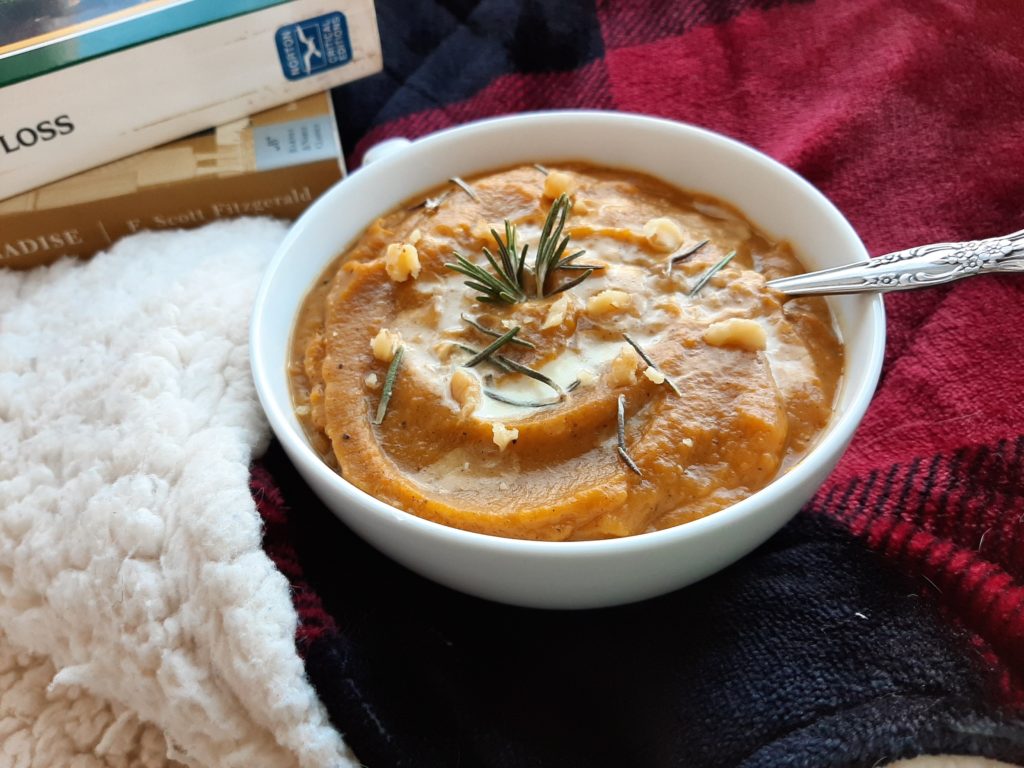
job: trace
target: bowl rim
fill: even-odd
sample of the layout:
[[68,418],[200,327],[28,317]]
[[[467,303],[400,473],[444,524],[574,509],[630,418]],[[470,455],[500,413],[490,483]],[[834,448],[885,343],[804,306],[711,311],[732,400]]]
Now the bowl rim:
[[[884,306],[881,293],[860,297],[869,301],[864,313],[869,324],[868,359],[858,361],[861,374],[853,381],[845,369],[841,386],[852,386],[848,407],[829,424],[815,446],[796,464],[751,495],[713,514],[672,527],[614,539],[574,541],[544,541],[509,538],[461,529],[416,516],[384,502],[347,481],[320,458],[300,430],[291,426],[284,409],[291,406],[275,398],[260,332],[267,319],[267,300],[276,276],[310,221],[326,214],[355,178],[363,179],[371,166],[374,174],[384,175],[410,161],[408,152],[428,152],[432,147],[482,132],[512,130],[519,125],[561,121],[570,118],[597,122],[624,129],[631,125],[650,125],[690,133],[739,153],[795,184],[819,204],[816,214],[823,214],[858,245],[865,259],[869,256],[853,226],[824,194],[796,172],[753,147],[706,128],[664,118],[602,110],[554,110],[493,117],[454,126],[413,140],[408,146],[357,169],[331,187],[291,225],[265,270],[253,304],[249,336],[251,369],[257,394],[273,431],[291,459],[339,495],[355,514],[368,513],[413,530],[417,535],[495,552],[545,558],[585,558],[600,554],[626,554],[635,551],[674,546],[680,540],[712,535],[721,528],[733,526],[813,480],[814,473],[842,454],[867,409],[881,373],[886,335]],[[846,370],[851,361],[844,353]]]

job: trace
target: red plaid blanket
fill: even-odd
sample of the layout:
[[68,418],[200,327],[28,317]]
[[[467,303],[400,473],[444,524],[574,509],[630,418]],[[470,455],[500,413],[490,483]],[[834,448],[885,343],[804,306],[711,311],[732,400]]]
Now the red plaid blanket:
[[[1024,761],[1024,455],[1024,333],[1024,279],[1004,275],[888,297],[889,338],[885,369],[874,403],[842,464],[797,519],[757,553],[706,582],[644,605],[580,614],[541,613],[482,603],[424,582],[366,548],[320,507],[275,448],[253,472],[267,526],[266,548],[292,580],[309,674],[337,724],[361,760],[369,766],[874,766],[899,757],[947,751]],[[731,0],[555,1],[441,0],[419,3],[377,0],[384,42],[385,73],[334,94],[353,165],[369,145],[390,136],[413,137],[473,119],[533,109],[587,107],[655,114],[708,127],[751,144],[803,174],[839,205],[874,255],[925,242],[994,236],[1024,227],[1024,14],[1015,0]]]

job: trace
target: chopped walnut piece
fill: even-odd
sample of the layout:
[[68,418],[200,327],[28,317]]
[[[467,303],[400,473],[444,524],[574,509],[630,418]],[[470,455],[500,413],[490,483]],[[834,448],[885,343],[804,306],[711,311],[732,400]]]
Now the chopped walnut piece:
[[731,346],[750,351],[765,350],[767,341],[767,336],[763,327],[755,320],[749,319],[732,318],[711,324],[704,332],[704,341],[713,346]]
[[402,341],[400,334],[393,332],[386,328],[382,328],[370,342],[371,349],[375,358],[382,362],[390,362],[393,358]]
[[587,312],[592,316],[611,314],[627,309],[632,306],[632,296],[624,291],[612,289],[607,289],[589,298],[587,305]]
[[518,439],[519,433],[518,429],[514,428],[506,428],[502,423],[492,423],[492,429],[493,441],[501,451],[504,451],[508,445]]
[[558,327],[563,323],[569,306],[569,295],[564,292],[559,299],[552,303],[548,310],[546,317],[541,327],[542,330]]
[[665,382],[666,378],[662,372],[656,368],[649,366],[644,370],[644,376],[654,384],[661,384]]
[[450,383],[451,395],[459,405],[464,413],[472,412],[480,402],[481,392],[479,381],[475,375],[465,368],[459,368],[453,373]]
[[610,387],[615,388],[628,386],[637,383],[636,370],[642,359],[632,346],[624,344],[616,358],[612,361],[610,369],[607,375],[607,382]]
[[549,172],[545,179],[544,184],[543,193],[544,197],[551,199],[556,199],[562,194],[570,195],[576,190],[577,186],[575,179],[568,173],[553,170]]
[[405,282],[411,275],[415,280],[420,272],[421,267],[417,251],[414,245],[406,243],[393,243],[387,246],[385,257],[385,269],[390,279],[396,282]]
[[670,218],[661,217],[649,220],[644,226],[643,231],[645,237],[652,247],[660,251],[668,253],[677,250],[684,240],[684,233],[678,224]]

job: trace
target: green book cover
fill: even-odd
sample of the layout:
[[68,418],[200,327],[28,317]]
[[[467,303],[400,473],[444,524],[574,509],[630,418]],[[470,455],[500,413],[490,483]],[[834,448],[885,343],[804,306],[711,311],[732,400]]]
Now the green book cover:
[[0,0],[0,87],[8,85],[130,47],[282,3],[289,0]]

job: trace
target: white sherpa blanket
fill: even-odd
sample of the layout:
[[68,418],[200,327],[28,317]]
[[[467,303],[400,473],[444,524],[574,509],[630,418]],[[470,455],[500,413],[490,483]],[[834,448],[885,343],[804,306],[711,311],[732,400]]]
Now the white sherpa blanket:
[[248,465],[269,434],[250,379],[246,340],[250,307],[263,268],[286,228],[269,220],[237,220],[190,232],[148,233],[129,238],[88,262],[67,261],[28,272],[0,271],[0,766],[160,766],[174,763],[213,768],[272,766],[348,766],[354,764],[307,681],[293,641],[297,619],[285,580],[261,549],[261,522],[248,490]]

